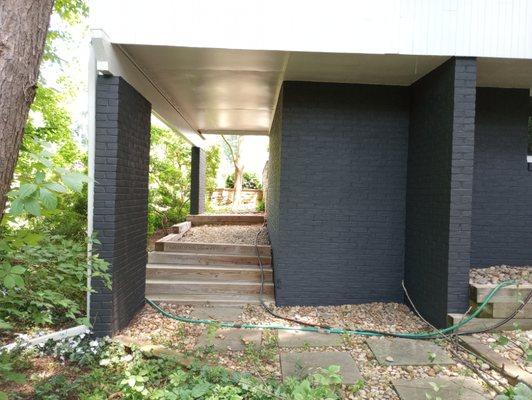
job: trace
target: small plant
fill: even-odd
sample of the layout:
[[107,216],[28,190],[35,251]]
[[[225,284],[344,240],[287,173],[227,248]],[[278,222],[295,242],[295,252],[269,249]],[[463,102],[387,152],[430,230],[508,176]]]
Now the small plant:
[[[243,176],[242,189],[261,189],[262,186],[258,177],[255,173],[244,172]],[[226,181],[226,188],[234,188],[234,173],[227,176]]]
[[494,400],[528,400],[532,399],[532,390],[528,386],[523,383],[519,383],[514,387],[510,388],[503,394],[496,396]]

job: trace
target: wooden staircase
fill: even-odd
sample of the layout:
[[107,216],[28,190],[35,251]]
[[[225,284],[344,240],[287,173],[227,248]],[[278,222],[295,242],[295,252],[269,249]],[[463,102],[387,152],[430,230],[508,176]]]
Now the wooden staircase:
[[[488,304],[479,317],[472,320],[458,331],[464,331],[489,328],[508,317],[525,298],[532,289],[532,285],[528,284],[522,284],[505,287],[498,291]],[[498,331],[520,329],[527,330],[532,329],[532,303],[529,303],[517,314],[515,318],[496,329]],[[473,310],[483,302],[485,298],[496,285],[494,284],[470,284],[470,302]],[[458,323],[464,318],[462,314],[448,314],[448,321],[450,325]]]
[[[149,253],[147,269],[146,295],[150,300],[182,304],[198,304],[241,305],[250,303],[259,304],[260,280],[260,270],[254,245],[196,243],[162,240],[155,245],[157,250]],[[273,272],[271,266],[271,247],[261,245],[259,250],[264,268],[264,300],[273,302]]]

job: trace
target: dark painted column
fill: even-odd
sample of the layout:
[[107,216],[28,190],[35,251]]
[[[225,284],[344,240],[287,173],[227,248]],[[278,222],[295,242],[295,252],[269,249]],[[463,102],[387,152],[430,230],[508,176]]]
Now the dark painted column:
[[98,249],[100,256],[109,262],[112,281],[112,290],[105,289],[97,278],[92,280],[92,286],[98,292],[91,295],[91,320],[95,334],[100,336],[111,335],[128,324],[134,315],[144,305],[147,253],[146,249],[147,231],[147,210],[151,104],[122,78],[98,76],[96,86],[96,132],[95,155],[94,229],[101,244]]
[[191,152],[191,179],[190,202],[190,214],[195,215],[204,213],[205,209],[205,195],[206,173],[206,156],[204,150],[198,147],[192,147]]
[[413,84],[411,88],[411,109],[408,158],[405,275],[406,286],[419,310],[430,321],[439,326],[445,326],[447,313],[466,311],[468,304],[468,280],[471,251],[471,224],[475,113],[476,77],[476,60],[469,58],[452,58]]

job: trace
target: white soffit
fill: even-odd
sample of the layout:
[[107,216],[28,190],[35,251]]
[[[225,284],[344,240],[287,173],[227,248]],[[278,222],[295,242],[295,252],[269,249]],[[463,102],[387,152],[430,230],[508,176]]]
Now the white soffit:
[[445,61],[448,57],[438,57],[395,55],[378,55],[314,53],[194,48],[138,45],[121,45],[139,66],[158,84],[179,108],[183,115],[194,128],[203,133],[230,132],[268,134],[282,80],[399,85],[409,85]]

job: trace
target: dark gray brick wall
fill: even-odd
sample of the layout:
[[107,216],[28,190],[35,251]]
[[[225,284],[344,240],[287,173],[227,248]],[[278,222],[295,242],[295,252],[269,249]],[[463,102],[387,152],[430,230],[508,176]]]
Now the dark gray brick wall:
[[201,148],[193,146],[191,150],[191,178],[190,201],[190,214],[195,215],[204,213],[205,209],[206,181],[206,154]]
[[110,263],[110,271],[112,275],[112,291],[105,289],[98,280],[94,279],[92,283],[97,292],[91,295],[91,319],[95,333],[99,335],[110,335],[128,324],[132,317],[144,304],[147,253],[146,248],[147,226],[147,208],[151,105],[122,78],[98,76],[96,86],[96,140],[94,214],[94,229],[101,243],[99,250],[101,257]]
[[532,265],[532,171],[528,170],[526,161],[527,145],[527,131],[529,96],[528,90],[514,89],[478,88],[477,97],[477,110],[475,136],[475,171],[472,228],[472,265],[478,267],[504,264],[511,265]]
[[475,59],[453,58],[428,74],[412,85],[408,161],[405,273],[405,283],[416,305],[426,318],[440,326],[446,325],[446,313],[464,311],[468,303],[468,278],[470,259],[470,250],[475,108],[476,64]]
[[402,300],[401,281],[403,276],[406,179],[409,103],[408,87],[291,82],[285,82],[274,120],[270,147],[271,157],[270,163],[269,225],[273,248],[277,305],[306,304],[335,304]]

